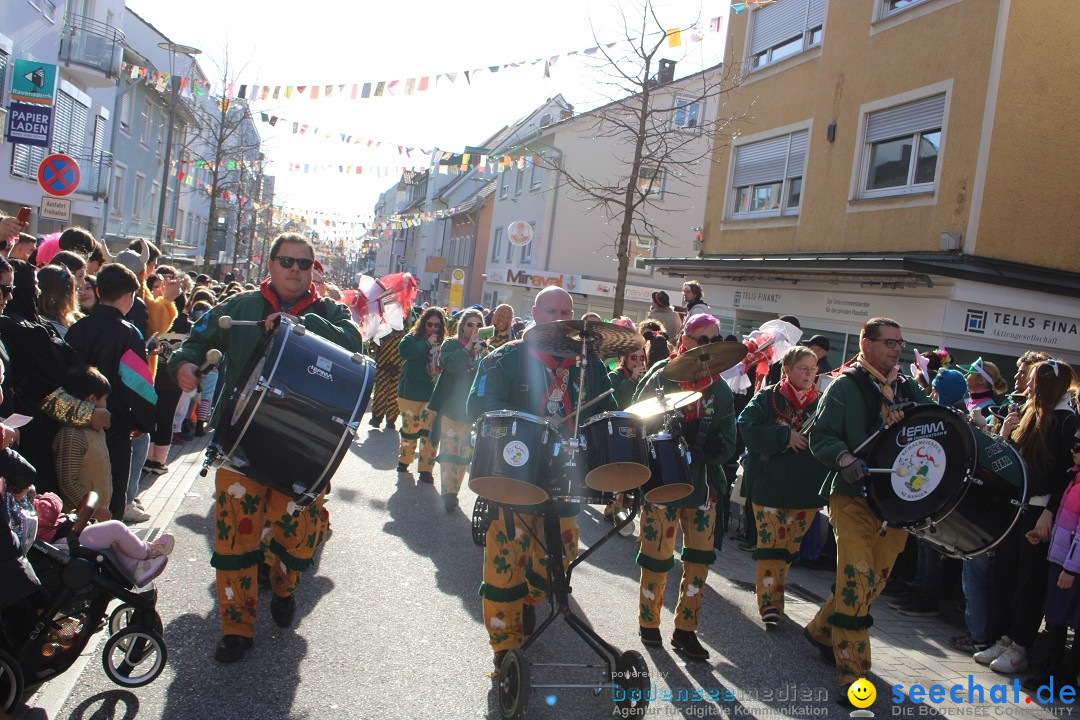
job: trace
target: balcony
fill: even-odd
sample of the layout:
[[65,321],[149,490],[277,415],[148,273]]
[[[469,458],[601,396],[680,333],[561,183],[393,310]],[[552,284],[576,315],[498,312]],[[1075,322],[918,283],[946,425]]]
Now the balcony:
[[110,177],[110,173],[113,162],[113,154],[105,152],[95,152],[72,155],[79,165],[81,175],[80,182],[75,191],[76,194],[93,196],[94,200],[98,200],[106,196]]
[[105,23],[83,16],[68,13],[61,37],[59,58],[84,88],[100,88],[117,84],[121,64],[124,36],[121,31]]

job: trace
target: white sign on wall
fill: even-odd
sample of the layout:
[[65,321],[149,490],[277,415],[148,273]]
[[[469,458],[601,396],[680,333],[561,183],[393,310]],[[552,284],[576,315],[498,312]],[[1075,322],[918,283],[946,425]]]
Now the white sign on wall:
[[549,286],[561,287],[571,292],[580,292],[579,287],[581,280],[580,275],[543,271],[532,269],[509,267],[509,268],[488,269],[488,282],[528,288],[541,288]]
[[1074,318],[953,301],[949,301],[946,305],[944,328],[946,332],[977,339],[992,340],[1011,343],[1020,343],[1052,353],[1056,350],[1080,352],[1080,321]]

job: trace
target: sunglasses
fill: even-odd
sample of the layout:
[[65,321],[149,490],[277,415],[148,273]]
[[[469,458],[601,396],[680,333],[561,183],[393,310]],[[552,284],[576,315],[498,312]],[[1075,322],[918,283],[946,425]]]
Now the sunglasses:
[[282,268],[288,269],[292,268],[294,264],[302,271],[306,271],[311,269],[314,263],[314,259],[298,258],[280,255],[271,258],[271,260],[276,260]]
[[722,336],[719,335],[711,337],[707,336],[690,337],[695,341],[702,345],[718,342],[722,340]]
[[906,348],[907,344],[906,340],[871,338],[870,342],[883,342],[889,349]]
[[442,327],[442,323],[436,322],[427,322],[426,321],[425,326],[429,328],[437,329]]
[[0,291],[4,297],[11,297],[15,286],[12,284],[0,284]]

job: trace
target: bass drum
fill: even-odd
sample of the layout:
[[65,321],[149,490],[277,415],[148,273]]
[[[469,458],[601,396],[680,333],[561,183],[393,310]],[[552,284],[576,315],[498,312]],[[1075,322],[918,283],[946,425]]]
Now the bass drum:
[[[374,383],[375,363],[370,358],[344,349],[310,332],[286,316],[276,330],[262,338],[230,399],[208,449],[212,465],[223,466],[291,497],[301,507],[310,504],[326,489],[357,431],[358,419],[366,409]],[[235,327],[229,332],[256,332],[257,328]]]
[[866,483],[866,497],[871,510],[890,526],[906,530],[933,543],[943,554],[961,558],[975,556],[990,550],[1006,536],[1018,520],[1027,498],[1027,473],[1022,459],[1012,447],[973,429],[962,414],[949,408],[935,405],[922,405],[907,411],[903,421],[881,433],[873,443],[866,460],[872,468],[893,468],[892,475],[874,474]]

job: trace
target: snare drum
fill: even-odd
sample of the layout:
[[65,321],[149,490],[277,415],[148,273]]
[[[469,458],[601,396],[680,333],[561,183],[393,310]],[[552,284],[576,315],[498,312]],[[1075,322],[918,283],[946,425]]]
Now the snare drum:
[[885,431],[874,441],[866,460],[870,467],[895,469],[892,475],[873,475],[866,484],[866,494],[871,510],[890,526],[906,530],[933,543],[942,553],[955,557],[970,557],[989,551],[1006,536],[1018,520],[1027,498],[1027,472],[1023,460],[1013,448],[984,433],[974,431],[962,414],[950,408],[934,405],[921,405],[906,412],[904,420]]
[[553,455],[553,449],[559,438],[558,430],[550,423],[534,415],[518,411],[501,410],[484,413],[477,421],[473,457],[470,471],[469,488],[478,495],[500,503],[523,505],[537,504],[548,499],[546,483]]
[[[312,333],[285,316],[277,330],[262,338],[230,399],[208,449],[208,465],[223,466],[285,494],[302,506],[312,503],[325,489],[348,449],[372,392],[376,365],[370,358],[344,349]],[[245,327],[231,332],[257,332]]]
[[604,492],[624,492],[638,487],[648,480],[651,473],[643,423],[639,417],[623,412],[604,412],[589,419],[581,428],[580,438],[585,450],[585,464],[587,468],[585,483],[591,488]]
[[681,500],[689,496],[694,491],[689,466],[691,461],[690,454],[683,439],[668,433],[660,433],[647,438],[651,476],[642,489],[642,499],[655,504],[665,504]]

